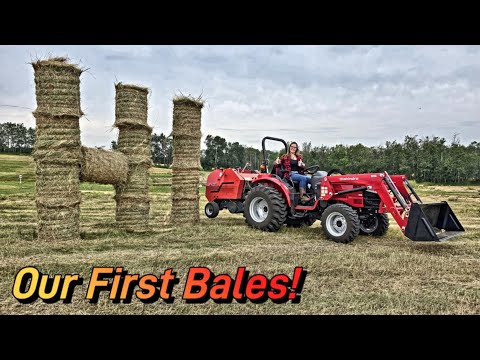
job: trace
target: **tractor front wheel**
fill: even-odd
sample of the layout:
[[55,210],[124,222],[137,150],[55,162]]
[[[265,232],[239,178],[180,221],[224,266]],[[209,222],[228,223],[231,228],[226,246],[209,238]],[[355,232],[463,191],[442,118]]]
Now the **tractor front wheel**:
[[349,243],[359,234],[360,228],[360,221],[357,213],[350,207],[344,204],[334,204],[327,207],[322,214],[321,220],[322,228],[327,238],[338,243]]
[[383,236],[385,235],[388,229],[389,225],[389,219],[387,214],[374,214],[361,221],[360,226],[360,235]]
[[286,220],[287,210],[286,203],[279,191],[272,187],[262,185],[258,185],[251,190],[246,197],[244,204],[244,216],[248,224],[253,227],[261,230],[274,232],[279,230]]

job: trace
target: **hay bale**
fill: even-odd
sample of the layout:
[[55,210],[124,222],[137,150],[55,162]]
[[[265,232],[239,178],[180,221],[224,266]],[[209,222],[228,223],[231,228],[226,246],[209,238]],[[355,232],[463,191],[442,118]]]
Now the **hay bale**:
[[172,206],[175,205],[172,209],[170,216],[170,221],[178,225],[189,225],[197,223],[200,219],[199,214],[199,196],[189,196],[186,198],[172,198]]
[[134,162],[138,163],[151,161],[151,138],[152,128],[147,126],[143,127],[122,126],[119,131],[118,142],[118,150],[127,156],[130,162]]
[[80,148],[81,144],[80,133],[79,118],[70,116],[56,116],[41,114],[36,114],[36,134],[35,149],[39,150],[40,149],[65,148],[69,147]]
[[172,197],[173,199],[177,199],[179,198],[183,199],[183,194],[194,194],[199,191],[199,182],[195,182],[197,183],[193,183],[180,185],[173,183],[172,184],[171,189]]
[[102,184],[122,184],[127,181],[128,171],[129,169],[127,159],[125,155],[116,151],[110,151],[85,147],[81,146],[82,158],[80,176],[80,181],[96,182]]
[[116,221],[119,228],[131,231],[144,231],[149,229],[150,199],[148,195],[136,195],[116,194],[114,198],[116,202]]
[[58,57],[45,60],[40,60],[32,63],[35,73],[36,96],[37,106],[34,116],[44,114],[56,116],[66,116],[81,117],[83,113],[80,108],[80,76],[83,70],[72,64],[69,64],[67,58],[60,58]]
[[174,106],[173,113],[173,128],[172,134],[175,136],[190,136],[196,138],[201,137],[201,110],[204,104],[200,99],[195,99],[191,97],[183,96],[176,96],[173,101]]
[[171,199],[172,203],[170,220],[179,224],[192,224],[199,221],[199,171],[201,168],[200,160],[201,150],[201,110],[203,106],[203,102],[198,99],[182,96],[174,98],[173,123],[173,153],[172,176],[172,194]]
[[186,168],[191,169],[196,168],[200,170],[201,169],[201,163],[200,159],[201,151],[201,136],[194,136],[196,137],[179,135],[173,137],[173,161],[172,168]]
[[35,75],[37,109],[32,113],[36,119],[36,138],[33,156],[35,163],[36,182],[35,184],[37,215],[38,240],[53,240],[80,239],[80,226],[79,222],[81,197],[80,188],[80,167],[81,161],[79,117],[83,115],[80,106],[80,76],[83,71],[74,65],[68,64],[66,58],[53,58],[32,63]]
[[[183,199],[187,198],[192,195],[195,195],[198,191],[200,182],[198,169],[197,171],[187,172],[188,173],[182,172],[180,173],[176,172],[172,172],[172,183],[171,188],[172,198],[177,199]],[[195,199],[195,197],[192,198]]]
[[121,195],[123,194],[127,196],[138,194],[139,195],[144,195],[148,194],[149,189],[150,175],[149,167],[144,164],[130,164],[127,175],[127,179],[125,183],[117,185],[115,185],[116,194]]
[[147,126],[148,108],[148,97],[149,89],[135,85],[118,83],[115,86],[116,91],[115,104],[115,121],[114,125],[117,127],[124,125],[137,126],[135,125]]
[[71,207],[80,204],[81,199],[80,182],[80,170],[78,166],[72,166],[69,164],[60,164],[45,162],[36,162],[35,167],[36,180],[35,184],[36,198],[37,205],[50,208],[60,207]]
[[43,241],[70,240],[79,240],[79,233],[75,230],[80,228],[80,206],[48,208],[37,204],[37,209],[38,219],[37,224],[38,236],[38,240]]
[[148,169],[152,166],[151,153],[151,134],[153,129],[147,124],[148,108],[148,89],[134,85],[127,85],[119,83],[115,85],[116,91],[116,99],[115,112],[116,116],[115,125],[119,128],[118,149],[126,158],[128,163],[128,173],[126,182],[115,186],[115,199],[117,204],[116,213],[116,222],[119,227],[133,231],[142,231],[148,228],[150,201],[148,194],[150,174]]

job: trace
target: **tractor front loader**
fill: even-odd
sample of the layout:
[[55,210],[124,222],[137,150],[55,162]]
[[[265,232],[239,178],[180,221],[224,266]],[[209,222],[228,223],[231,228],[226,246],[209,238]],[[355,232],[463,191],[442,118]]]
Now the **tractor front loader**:
[[284,177],[282,169],[273,169],[268,173],[268,160],[265,144],[266,140],[278,141],[284,144],[286,153],[288,148],[284,140],[266,136],[262,141],[264,161],[261,171],[231,168],[214,170],[207,178],[206,195],[208,202],[205,208],[205,215],[210,218],[215,218],[221,210],[226,208],[232,213],[242,213],[247,223],[254,228],[266,231],[278,231],[284,225],[292,227],[310,226],[317,220],[321,221],[322,230],[328,239],[342,243],[349,243],[359,235],[384,236],[388,230],[390,214],[406,237],[414,241],[443,241],[462,234],[465,230],[446,201],[424,204],[404,175],[390,175],[386,172],[362,174],[344,174],[337,168],[328,172],[320,171],[318,165],[311,166],[304,171],[311,176],[311,185],[307,192],[311,200],[307,203],[300,203],[298,184]]

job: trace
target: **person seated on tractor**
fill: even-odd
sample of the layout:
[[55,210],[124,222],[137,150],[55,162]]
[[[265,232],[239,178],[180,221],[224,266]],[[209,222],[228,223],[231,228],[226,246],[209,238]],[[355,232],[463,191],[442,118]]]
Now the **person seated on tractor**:
[[280,167],[284,172],[283,177],[299,183],[299,187],[300,197],[301,202],[308,202],[310,199],[308,195],[306,194],[307,184],[311,183],[311,177],[304,174],[305,164],[302,159],[302,156],[299,152],[298,144],[295,142],[291,142],[290,144],[288,153],[281,156],[281,158],[277,158],[274,163],[277,174]]

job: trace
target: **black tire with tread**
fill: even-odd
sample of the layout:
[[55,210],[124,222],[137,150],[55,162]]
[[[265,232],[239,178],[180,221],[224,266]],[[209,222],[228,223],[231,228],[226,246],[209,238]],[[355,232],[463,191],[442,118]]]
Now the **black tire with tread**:
[[297,218],[293,219],[287,217],[285,222],[287,227],[299,228],[300,227],[305,226],[309,226],[308,227],[313,225],[317,219],[310,215],[308,215],[302,218]]
[[378,218],[378,223],[376,229],[371,232],[366,232],[361,229],[360,230],[360,235],[373,236],[380,237],[385,235],[388,230],[389,224],[389,219],[387,214],[383,213],[384,214],[376,214],[377,220]]
[[[347,205],[345,204],[339,203],[337,204],[329,205],[322,214],[321,221],[322,228],[327,238],[334,241],[338,243],[349,243],[355,239],[358,235],[360,230],[360,221],[357,212]],[[327,229],[326,222],[328,215],[335,211],[340,213],[345,217],[347,224],[347,228],[344,234],[340,236],[335,236],[329,233]]]
[[[245,217],[246,221],[251,227],[265,231],[275,232],[279,230],[286,220],[287,212],[287,208],[286,203],[279,191],[272,187],[261,185],[257,185],[248,193],[245,199],[243,216]],[[267,203],[269,208],[269,212],[266,219],[263,222],[259,223],[253,220],[249,213],[250,203],[257,197],[263,198]]]
[[[218,216],[219,212],[219,205],[215,202],[208,202],[205,206],[205,215],[209,218],[214,218]],[[210,211],[208,210],[209,208],[210,210]]]

